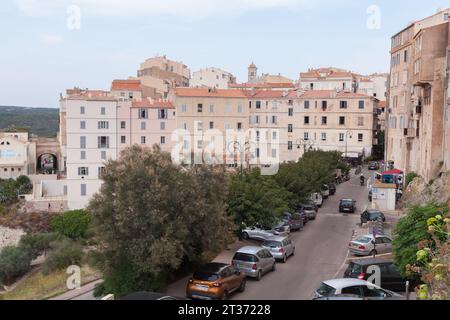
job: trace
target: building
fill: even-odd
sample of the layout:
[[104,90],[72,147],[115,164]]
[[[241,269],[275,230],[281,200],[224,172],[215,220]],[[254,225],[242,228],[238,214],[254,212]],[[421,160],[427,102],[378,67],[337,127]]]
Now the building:
[[180,62],[173,61],[166,58],[166,56],[160,56],[158,57],[150,58],[143,62],[137,72],[137,80],[140,80],[142,88],[143,97],[149,97],[155,99],[167,98],[170,88],[177,87],[189,87],[190,71],[187,66]]
[[199,71],[193,72],[192,77],[190,81],[190,87],[207,87],[211,88],[214,87],[218,89],[228,89],[228,85],[231,83],[236,83],[236,78],[230,73],[226,71],[222,70],[218,68],[211,67],[211,68],[200,69]]
[[30,175],[36,173],[36,143],[29,140],[28,132],[0,132],[0,179],[14,179],[22,175]]
[[281,74],[275,75],[266,74],[258,75],[258,69],[256,65],[252,62],[248,68],[248,81],[245,83],[234,83],[229,85],[229,89],[255,90],[279,90],[294,89],[295,87],[292,79],[282,76]]
[[450,9],[446,9],[424,19],[412,23],[392,37],[390,83],[388,98],[386,160],[394,161],[396,167],[406,172],[415,172],[428,181],[443,171],[450,170],[450,151],[449,88],[450,56],[449,19]]

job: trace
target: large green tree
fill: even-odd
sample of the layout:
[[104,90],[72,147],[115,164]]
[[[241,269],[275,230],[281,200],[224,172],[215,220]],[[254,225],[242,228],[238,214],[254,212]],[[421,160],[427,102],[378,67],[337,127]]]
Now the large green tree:
[[98,293],[113,293],[119,296],[138,290],[160,290],[165,285],[168,274],[203,262],[210,252],[222,250],[229,239],[231,224],[225,213],[225,200],[227,196],[227,180],[223,169],[210,166],[196,166],[189,168],[184,168],[172,163],[170,154],[163,152],[156,146],[150,149],[133,146],[122,152],[120,160],[108,162],[103,178],[104,182],[99,193],[92,200],[88,209],[92,213],[94,226],[102,247],[98,255],[104,270],[105,281]]

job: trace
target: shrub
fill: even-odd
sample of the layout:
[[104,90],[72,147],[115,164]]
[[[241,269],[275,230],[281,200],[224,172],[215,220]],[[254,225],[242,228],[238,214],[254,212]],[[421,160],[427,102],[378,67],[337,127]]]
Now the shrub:
[[74,210],[72,211],[68,211],[61,215],[55,216],[51,221],[50,225],[52,230],[64,236],[74,239],[85,237],[91,221],[91,216],[84,210]]
[[36,234],[26,234],[20,239],[19,246],[28,252],[31,258],[35,259],[39,256],[44,253],[51,248],[51,243],[58,239],[59,235],[55,233],[40,233]]
[[414,179],[415,178],[419,176],[414,172],[411,172],[406,175],[405,180],[406,186],[408,186]]
[[51,250],[48,255],[43,267],[43,271],[47,274],[52,271],[59,270],[66,268],[71,265],[75,265],[80,263],[83,255],[82,246],[78,243],[72,240],[68,239],[63,239],[65,240],[58,241],[51,244]]
[[21,175],[15,180],[15,184],[19,194],[27,194],[31,192],[33,188],[33,186],[31,181],[28,176]]
[[31,266],[31,258],[27,250],[18,246],[7,246],[9,247],[4,247],[0,253],[0,284],[5,284],[9,283],[30,270]]

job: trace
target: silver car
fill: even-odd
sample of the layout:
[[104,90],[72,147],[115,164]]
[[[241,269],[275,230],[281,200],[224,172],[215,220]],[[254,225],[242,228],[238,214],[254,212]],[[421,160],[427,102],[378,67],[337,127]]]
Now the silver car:
[[286,262],[288,257],[295,255],[295,246],[292,241],[289,237],[283,237],[275,236],[266,240],[261,246],[269,250],[276,260],[280,260],[284,263]]
[[375,241],[375,249],[373,243],[373,235],[369,234],[370,235],[365,235],[357,237],[356,239],[350,242],[349,247],[350,252],[356,255],[366,256],[375,254],[386,253],[392,252],[392,239],[385,235],[377,235]]
[[301,206],[301,210],[305,213],[309,220],[314,220],[316,219],[317,211],[316,211],[314,206],[310,204],[304,204]]
[[275,271],[276,265],[275,259],[271,253],[268,249],[262,247],[252,246],[243,247],[236,252],[232,260],[232,264],[235,268],[244,273],[248,276],[255,278],[259,281],[264,274],[271,271]]
[[275,236],[273,235],[282,236],[286,236],[290,233],[289,226],[283,225],[274,228],[266,227],[259,225],[255,225],[257,226],[247,228],[242,231],[242,238],[245,240],[251,239],[264,241],[269,238]]

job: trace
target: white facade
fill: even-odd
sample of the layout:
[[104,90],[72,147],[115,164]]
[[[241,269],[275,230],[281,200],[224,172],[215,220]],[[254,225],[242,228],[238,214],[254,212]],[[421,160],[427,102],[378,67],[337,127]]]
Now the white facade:
[[0,178],[5,179],[13,178],[14,179],[22,175],[28,175],[33,173],[36,162],[35,158],[36,156],[36,144],[33,142],[29,142],[27,132],[2,132],[0,135]]
[[193,73],[190,82],[190,87],[210,87],[210,88],[214,87],[218,89],[228,89],[228,83],[236,83],[236,78],[230,73],[226,71],[222,70],[218,68],[211,67],[211,68],[200,69],[200,70]]

